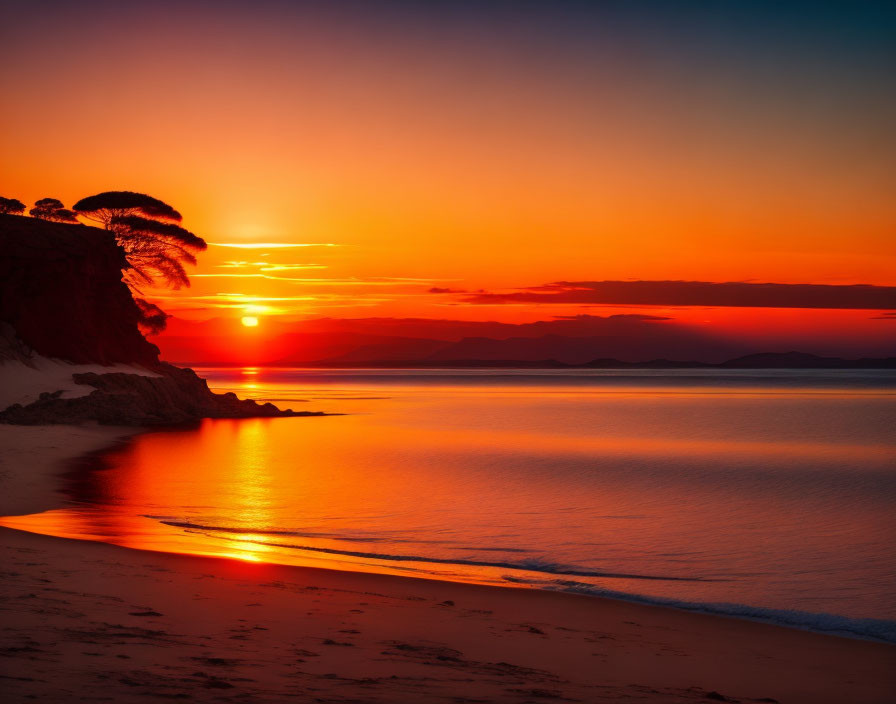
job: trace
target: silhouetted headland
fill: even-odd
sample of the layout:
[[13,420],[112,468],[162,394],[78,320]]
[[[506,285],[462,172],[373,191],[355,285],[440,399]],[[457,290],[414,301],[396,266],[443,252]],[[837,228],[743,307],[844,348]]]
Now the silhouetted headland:
[[73,373],[74,382],[94,389],[87,395],[64,399],[62,391],[47,391],[29,405],[15,404],[0,412],[0,422],[18,424],[73,423],[92,420],[105,424],[141,426],[176,424],[202,419],[325,415],[321,413],[282,410],[271,404],[238,399],[234,393],[216,394],[190,369],[184,369],[159,361],[159,349],[145,339],[138,328],[142,314],[123,279],[124,253],[110,232],[82,225],[65,224],[14,215],[0,216],[0,362],[33,367],[39,359],[50,358],[83,365],[131,364],[147,373]]

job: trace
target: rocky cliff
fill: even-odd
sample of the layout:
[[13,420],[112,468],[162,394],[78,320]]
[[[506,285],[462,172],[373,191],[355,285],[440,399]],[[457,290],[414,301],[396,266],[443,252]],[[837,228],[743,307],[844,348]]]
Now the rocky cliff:
[[144,339],[137,327],[139,311],[120,275],[124,255],[109,232],[88,226],[53,223],[21,216],[0,215],[0,320],[10,324],[21,341],[40,355],[81,363],[97,363],[106,365],[119,362],[150,366],[158,363],[159,349]]
[[20,216],[0,215],[0,354],[0,362],[26,365],[34,354],[80,364],[135,364],[155,374],[151,376],[123,373],[73,373],[73,381],[95,389],[84,397],[64,398],[62,392],[47,388],[33,404],[16,404],[0,411],[0,422],[20,424],[73,423],[89,421],[121,425],[159,425],[183,423],[206,417],[223,418],[323,415],[319,413],[283,411],[270,404],[238,399],[234,394],[215,394],[191,369],[181,369],[159,361],[159,350],[138,331],[139,311],[122,279],[123,253],[109,232],[85,226],[54,223]]

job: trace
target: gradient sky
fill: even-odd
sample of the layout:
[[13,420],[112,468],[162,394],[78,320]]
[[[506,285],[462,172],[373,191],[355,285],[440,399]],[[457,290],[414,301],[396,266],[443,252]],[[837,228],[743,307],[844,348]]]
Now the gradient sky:
[[724,296],[701,305],[544,301],[507,296],[555,282],[677,281],[896,286],[896,135],[896,98],[890,84],[896,57],[896,7],[892,3],[638,2],[165,2],[57,2],[0,0],[0,154],[0,194],[27,201],[56,196],[67,204],[101,190],[147,191],[183,212],[185,226],[213,243],[195,271],[192,289],[161,293],[159,303],[180,318],[238,317],[250,310],[280,321],[313,317],[411,316],[522,322],[580,313],[643,312],[734,331],[784,329],[894,340],[896,319],[878,312],[729,307]]

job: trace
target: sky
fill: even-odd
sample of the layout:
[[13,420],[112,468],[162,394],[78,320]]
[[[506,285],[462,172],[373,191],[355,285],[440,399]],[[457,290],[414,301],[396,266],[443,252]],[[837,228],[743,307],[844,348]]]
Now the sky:
[[[181,321],[232,320],[234,334],[255,334],[313,318],[431,318],[523,324],[565,316],[647,315],[761,343],[785,332],[797,338],[865,340],[868,351],[896,346],[896,291],[866,287],[896,287],[895,96],[889,80],[896,55],[896,5],[870,2],[375,2],[199,1],[65,2],[0,0],[0,155],[0,195],[26,201],[55,196],[67,204],[104,190],[135,190],[163,199],[184,214],[183,225],[211,243],[193,272],[190,289],[152,292],[152,298]],[[258,317],[257,329],[240,331],[239,319]]]

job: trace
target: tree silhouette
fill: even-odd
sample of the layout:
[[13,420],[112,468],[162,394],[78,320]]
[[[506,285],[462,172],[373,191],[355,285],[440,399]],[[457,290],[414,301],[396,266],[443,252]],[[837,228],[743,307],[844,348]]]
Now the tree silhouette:
[[26,205],[19,200],[2,197],[0,197],[0,213],[5,214],[19,214],[24,212]]
[[70,223],[78,223],[77,219],[72,211],[65,208],[63,204],[60,200],[53,198],[44,198],[35,202],[35,206],[29,210],[29,214],[33,217],[40,219],[57,222]]
[[167,320],[170,316],[163,311],[160,307],[141,298],[134,298],[140,313],[140,317],[138,321],[138,326],[144,335],[155,335],[161,332],[166,328]]
[[176,289],[190,284],[184,264],[196,265],[195,253],[205,249],[207,245],[204,240],[176,224],[165,223],[134,215],[113,217],[108,228],[114,232],[119,243],[124,249],[131,268],[128,273],[133,284],[157,285],[163,283]]
[[180,222],[182,218],[181,214],[169,205],[148,195],[129,191],[109,191],[84,198],[75,204],[73,209],[80,215],[90,220],[101,223],[108,229],[113,218],[137,215],[158,220],[174,222]]
[[129,267],[125,271],[125,280],[131,288],[139,292],[139,285],[165,285],[175,288],[190,285],[184,264],[196,264],[195,253],[208,247],[204,240],[177,224],[182,218],[179,212],[164,202],[147,195],[128,191],[111,191],[84,198],[73,206],[77,214],[99,223],[112,232],[125,253]]

